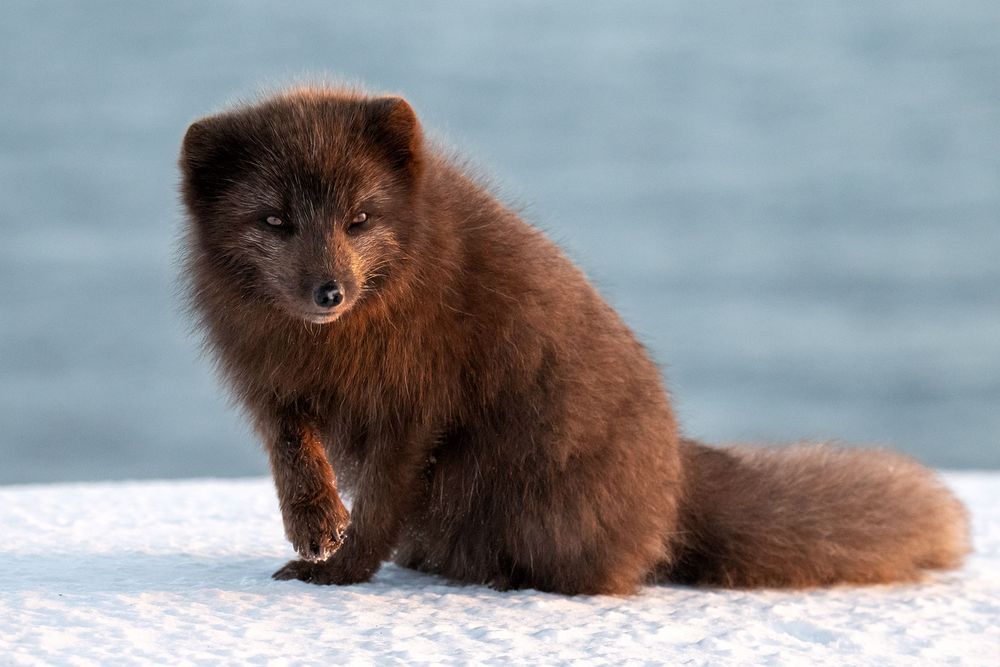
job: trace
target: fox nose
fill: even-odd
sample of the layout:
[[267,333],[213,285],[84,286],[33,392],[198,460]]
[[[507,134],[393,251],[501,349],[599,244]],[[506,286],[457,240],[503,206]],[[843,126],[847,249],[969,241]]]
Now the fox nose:
[[331,280],[319,286],[314,292],[313,296],[315,304],[322,308],[329,309],[333,308],[340,304],[343,300],[343,293],[337,282]]

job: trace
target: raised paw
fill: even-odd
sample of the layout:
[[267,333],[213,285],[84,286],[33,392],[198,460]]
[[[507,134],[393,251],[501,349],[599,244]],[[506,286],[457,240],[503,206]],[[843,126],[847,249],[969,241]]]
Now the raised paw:
[[332,556],[344,543],[345,533],[350,521],[350,515],[334,491],[319,498],[291,504],[283,513],[286,535],[300,557],[306,561],[317,562],[324,561]]

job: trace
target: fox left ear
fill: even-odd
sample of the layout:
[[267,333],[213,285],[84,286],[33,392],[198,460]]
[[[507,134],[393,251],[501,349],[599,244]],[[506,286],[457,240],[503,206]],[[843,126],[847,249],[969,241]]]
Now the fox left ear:
[[366,133],[373,144],[382,150],[394,168],[406,172],[413,178],[418,177],[422,164],[422,129],[414,111],[407,101],[400,97],[391,96],[372,99],[366,104],[367,120]]

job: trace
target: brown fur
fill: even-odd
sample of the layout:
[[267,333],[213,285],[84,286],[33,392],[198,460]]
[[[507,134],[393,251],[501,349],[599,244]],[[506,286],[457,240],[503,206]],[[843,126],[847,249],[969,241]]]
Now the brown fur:
[[[404,566],[502,589],[525,587],[568,593],[629,593],[654,580],[730,586],[797,586],[915,579],[922,568],[956,567],[968,548],[965,510],[930,472],[900,455],[809,446],[786,450],[714,449],[681,439],[659,372],[633,334],[561,251],[425,142],[417,118],[405,100],[337,89],[303,88],[203,119],[187,130],[180,162],[190,223],[185,252],[192,304],[225,377],[255,422],[269,453],[288,538],[304,560],[291,562],[274,575],[327,584],[365,581],[391,556]],[[330,312],[318,312],[310,294],[329,278],[340,282],[345,301]],[[328,458],[354,499],[350,518],[339,499]],[[347,229],[359,211],[370,216],[360,227]],[[268,215],[287,222],[281,229],[264,223]]]

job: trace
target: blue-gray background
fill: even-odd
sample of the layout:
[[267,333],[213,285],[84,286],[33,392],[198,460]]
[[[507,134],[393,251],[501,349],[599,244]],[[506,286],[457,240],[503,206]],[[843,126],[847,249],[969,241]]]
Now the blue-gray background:
[[175,158],[187,122],[261,88],[309,75],[343,76],[407,95],[430,128],[484,167],[507,198],[564,245],[646,341],[663,366],[687,432],[710,440],[824,438],[891,444],[942,467],[1000,467],[1000,2],[856,2],[680,3],[651,0],[631,3],[504,3],[4,2],[0,33],[0,482],[251,474],[266,470],[259,448],[198,354],[173,292],[175,244],[181,226]]

